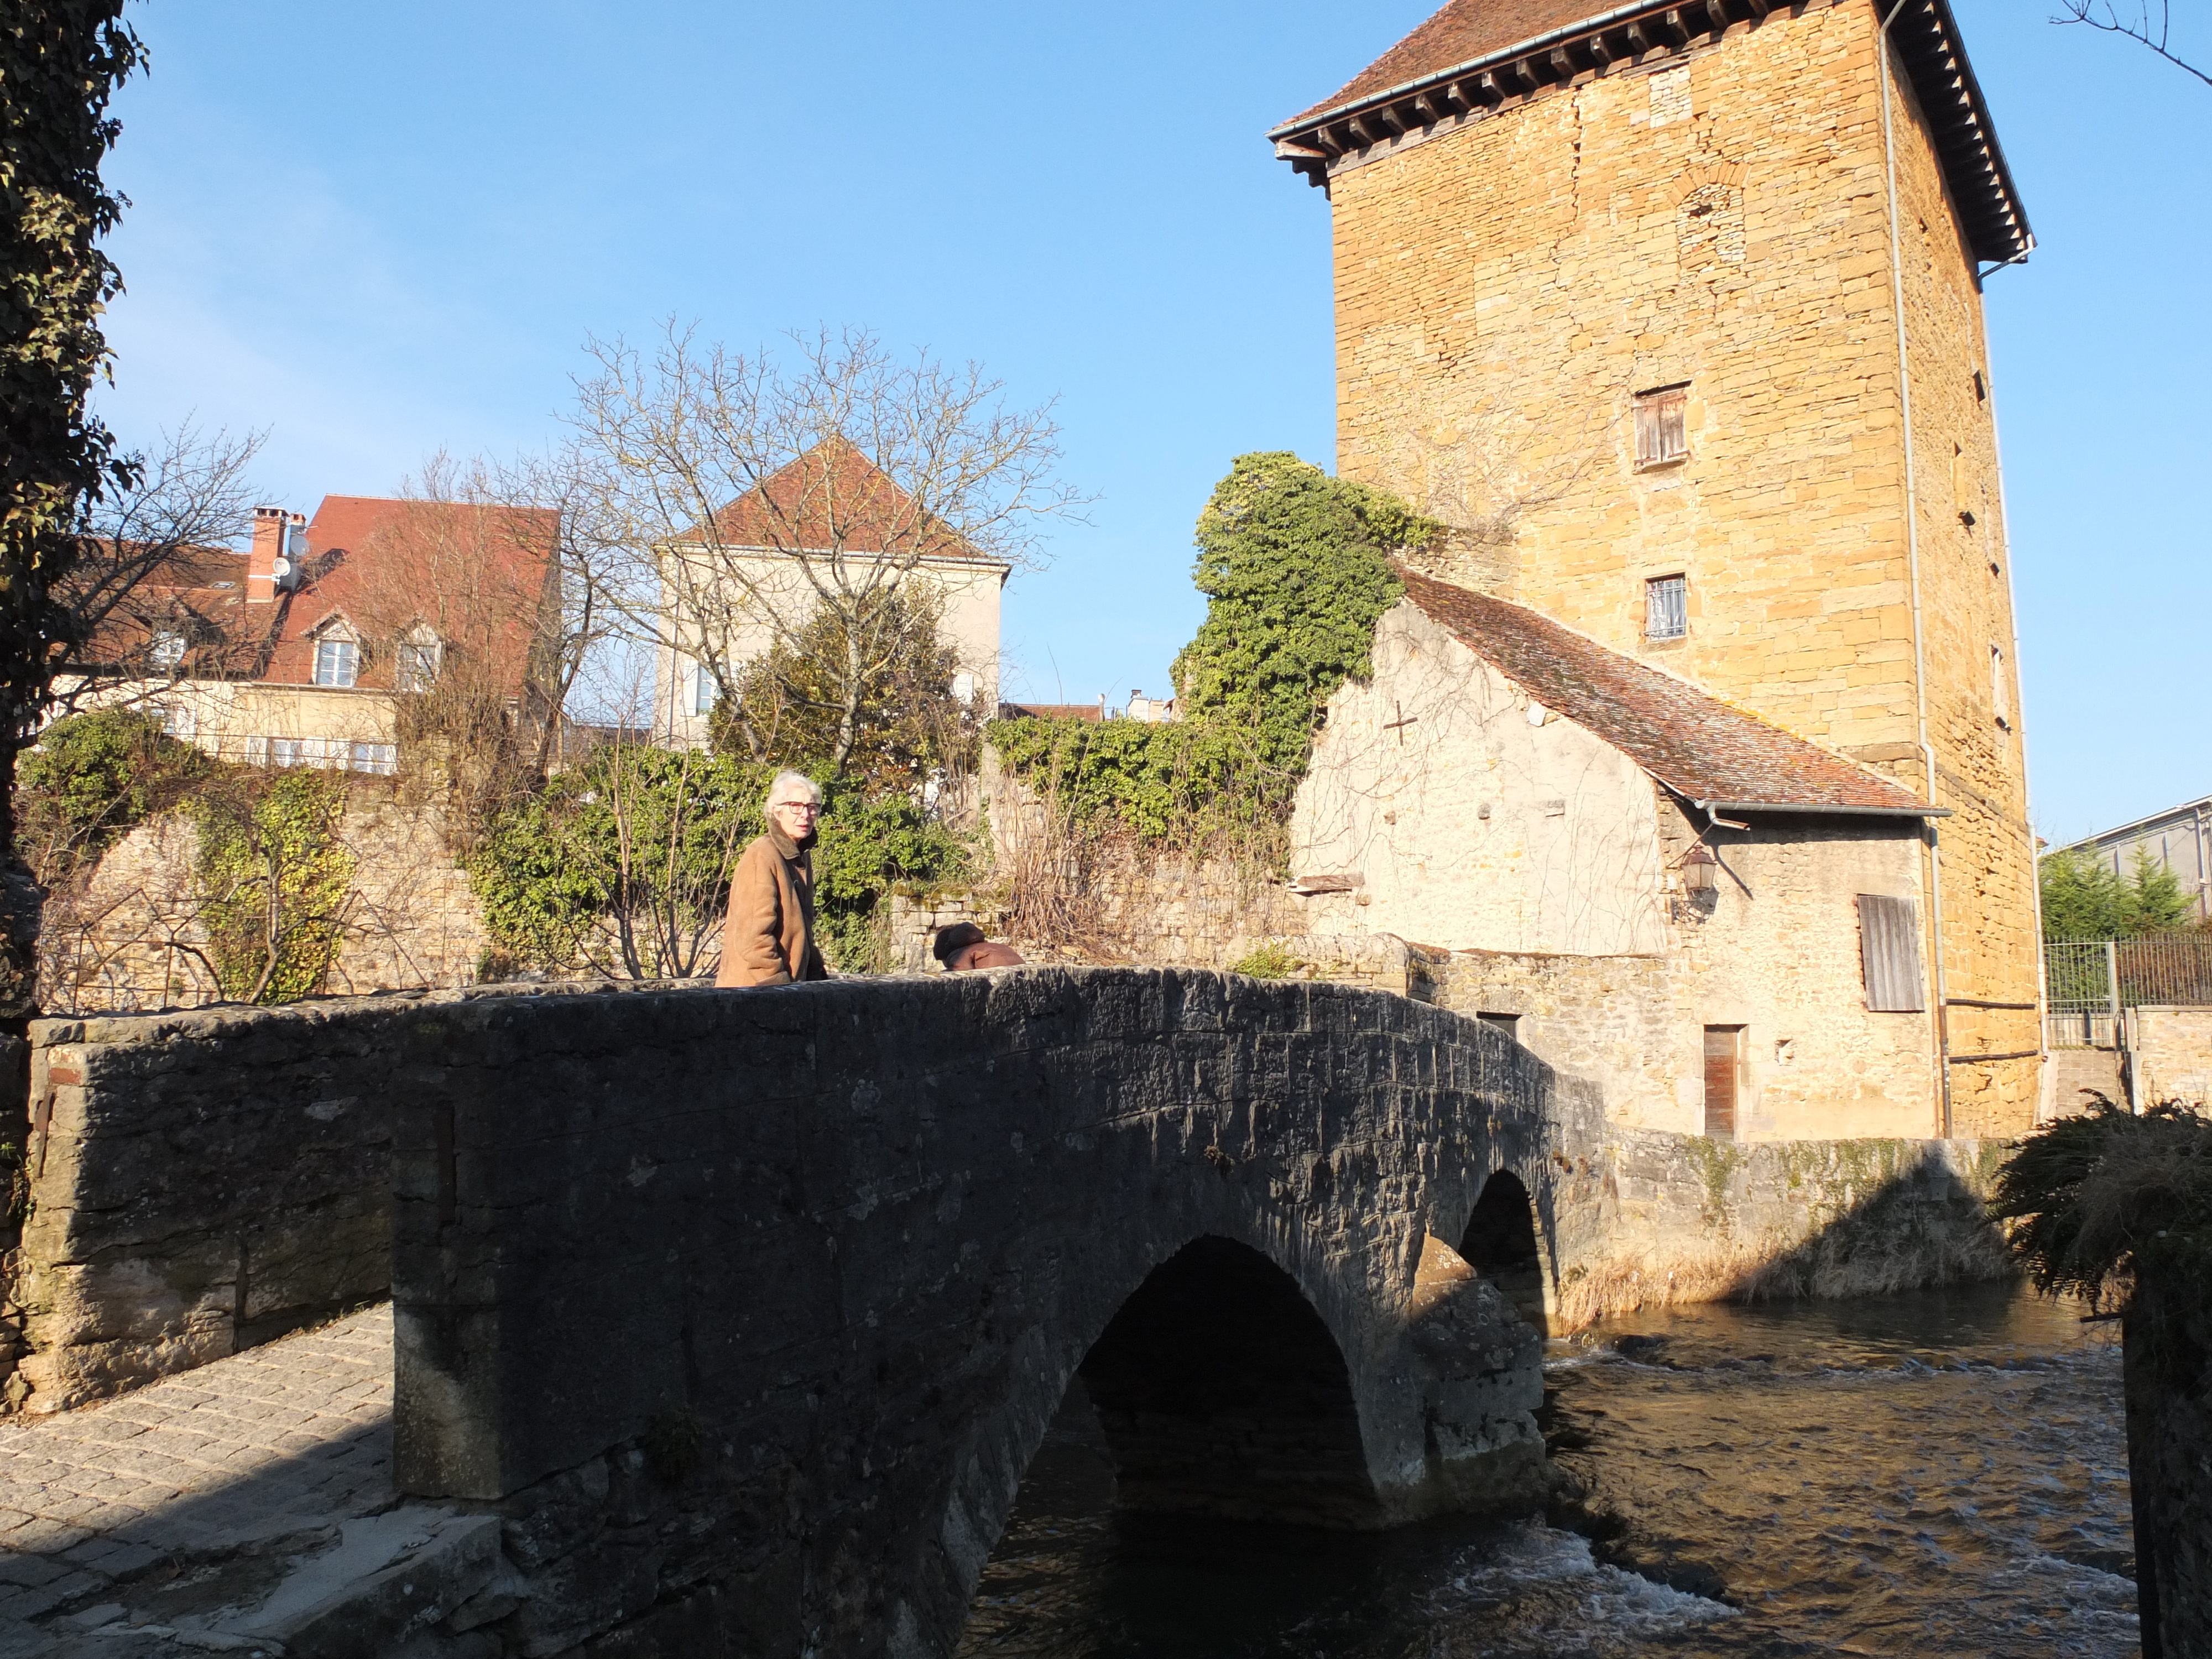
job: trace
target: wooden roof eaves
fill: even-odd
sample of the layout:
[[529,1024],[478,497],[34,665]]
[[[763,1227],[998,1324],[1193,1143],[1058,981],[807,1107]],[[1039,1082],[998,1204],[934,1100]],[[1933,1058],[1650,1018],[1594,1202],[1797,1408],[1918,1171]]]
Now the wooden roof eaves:
[[[1366,95],[1291,118],[1266,133],[1279,155],[1319,187],[1337,170],[1389,154],[1557,85],[1686,52],[1696,40],[1717,41],[1730,27],[1763,23],[1770,12],[1846,4],[1847,0],[1635,0],[1588,18]],[[2001,264],[2023,259],[2036,244],[1948,0],[1872,0],[1899,45],[1977,258]],[[1337,146],[1328,131],[1341,125],[1360,143]],[[1631,52],[1615,53],[1607,35],[1625,35]],[[1462,91],[1471,82],[1481,88],[1480,106]],[[1368,117],[1392,131],[1369,131]]]

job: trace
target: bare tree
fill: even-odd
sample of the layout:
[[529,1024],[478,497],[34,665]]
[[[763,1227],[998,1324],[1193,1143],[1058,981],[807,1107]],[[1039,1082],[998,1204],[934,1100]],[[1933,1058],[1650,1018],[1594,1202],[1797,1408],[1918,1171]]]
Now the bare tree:
[[881,624],[894,592],[934,558],[979,557],[1034,567],[1045,520],[1078,510],[1080,499],[1054,475],[1060,452],[1049,409],[1013,410],[975,364],[953,370],[924,353],[898,360],[866,332],[794,337],[789,357],[735,355],[671,322],[650,358],[620,340],[590,344],[597,372],[577,381],[574,454],[596,480],[601,544],[625,556],[613,595],[631,636],[671,661],[696,661],[726,697],[736,691],[745,662],[797,635],[823,611],[834,617],[848,657],[835,674],[836,732],[830,762],[842,772],[859,740],[867,688],[902,647]]
[[132,461],[131,480],[86,501],[77,527],[79,556],[53,591],[69,617],[69,635],[56,661],[52,707],[66,714],[91,702],[114,701],[118,686],[132,682],[158,683],[185,674],[218,679],[246,671],[263,641],[240,627],[242,591],[223,585],[236,580],[228,546],[251,532],[253,489],[246,476],[264,434],[204,434],[188,421]]
[[2060,0],[2061,14],[2050,21],[2061,25],[2079,23],[2132,40],[2211,87],[2212,74],[2179,56],[2171,46],[2171,0],[2156,0],[2156,16],[2154,21],[2152,0],[2137,0],[2132,16],[2120,10],[2118,0]]
[[401,485],[402,508],[379,526],[362,551],[374,557],[380,578],[352,604],[373,666],[396,694],[396,725],[402,742],[433,753],[450,792],[449,833],[465,848],[500,810],[544,777],[562,740],[568,701],[586,659],[608,634],[612,617],[589,526],[594,522],[588,493],[557,459],[460,462],[441,453]]

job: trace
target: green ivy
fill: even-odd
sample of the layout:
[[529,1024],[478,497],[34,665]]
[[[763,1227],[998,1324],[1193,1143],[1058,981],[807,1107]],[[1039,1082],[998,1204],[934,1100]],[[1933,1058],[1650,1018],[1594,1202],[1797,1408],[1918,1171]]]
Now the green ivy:
[[1079,823],[1118,824],[1144,840],[1207,847],[1268,832],[1285,813],[1297,776],[1268,763],[1253,733],[1228,722],[1195,720],[1160,725],[1023,718],[994,722],[987,729],[989,740],[1007,769]]
[[199,834],[198,877],[214,966],[224,994],[234,1000],[267,1004],[291,1002],[321,991],[336,952],[356,861],[337,838],[348,793],[343,778],[314,770],[285,771],[259,788],[208,791],[193,802]]
[[1209,598],[1206,618],[1174,665],[1182,719],[1171,724],[1016,720],[994,722],[988,735],[1005,767],[1079,823],[1116,825],[1150,842],[1173,841],[1207,853],[1229,844],[1273,855],[1327,703],[1346,681],[1369,674],[1374,626],[1403,592],[1389,555],[1430,542],[1442,529],[1384,492],[1335,478],[1286,452],[1239,456],[1197,520],[1195,584]]
[[67,717],[52,724],[18,764],[17,819],[25,851],[44,879],[58,879],[81,856],[95,856],[131,829],[172,806],[210,771],[211,764],[200,750],[164,735],[157,720],[135,709],[114,708]]
[[1265,759],[1287,773],[1303,773],[1316,725],[1326,703],[1346,680],[1368,675],[1374,626],[1403,592],[1389,561],[1393,552],[1429,543],[1442,529],[1382,491],[1335,478],[1286,452],[1239,456],[1197,520],[1195,585],[1209,599],[1206,620],[1174,667],[1185,717],[1231,721],[1254,732]]
[[[611,744],[500,817],[469,862],[470,877],[496,946],[520,963],[561,972],[580,966],[622,977],[685,977],[700,970],[714,952],[736,858],[765,828],[763,803],[775,766],[703,752]],[[962,844],[902,791],[873,794],[858,784],[830,786],[815,852],[817,939],[832,967],[845,973],[881,970],[889,945],[878,905],[894,882],[943,880],[962,860]]]

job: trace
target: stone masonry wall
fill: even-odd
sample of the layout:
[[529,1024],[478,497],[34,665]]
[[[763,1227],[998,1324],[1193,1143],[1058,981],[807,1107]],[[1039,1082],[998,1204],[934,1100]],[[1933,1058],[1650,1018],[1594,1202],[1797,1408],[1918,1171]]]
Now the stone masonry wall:
[[2178,1100],[2201,1111],[2212,1103],[2212,1007],[2142,1006],[2129,1012],[2130,1064],[2132,1074],[2132,1099],[2137,1109]]
[[2024,746],[2012,605],[2010,564],[1981,289],[1911,82],[1892,51],[1892,82],[1898,170],[1898,227],[1914,441],[1913,490],[1920,557],[1929,737],[1936,761],[1932,781],[1917,757],[1884,767],[1954,813],[1940,825],[1953,1121],[1959,1134],[2021,1133],[2033,1119],[2041,1045],[2035,857],[2027,814]]
[[1561,1212],[1588,1218],[1588,1231],[1562,1249],[1553,1295],[1557,1328],[1571,1329],[1611,1313],[1668,1303],[1880,1295],[1904,1289],[2005,1279],[2013,1273],[2001,1237],[1984,1211],[2006,1145],[1994,1142],[1862,1139],[1734,1146],[1698,1137],[1610,1129],[1603,1153],[1568,1176]]
[[[219,999],[202,917],[206,901],[196,877],[199,836],[189,815],[173,812],[134,829],[102,858],[82,890],[49,907],[46,951],[48,1006],[74,1013],[121,1012],[204,1004]],[[354,779],[337,832],[338,842],[355,860],[355,872],[327,987],[333,995],[472,984],[490,940],[467,878],[449,849],[444,811],[385,781]]]
[[[550,1655],[611,1631],[607,1655],[696,1654],[741,1634],[764,1650],[946,1652],[1029,1454],[1088,1346],[1151,1268],[1194,1237],[1237,1241],[1246,1270],[1287,1274],[1346,1364],[1376,1498],[1401,1512],[1499,1496],[1523,1439],[1521,1346],[1494,1289],[1451,1264],[1489,1173],[1510,1170],[1533,1195],[1554,1329],[1650,1300],[1887,1288],[1998,1271],[1972,1195],[1986,1172],[1982,1148],[1852,1141],[1742,1149],[1604,1123],[1595,1097],[1497,1033],[1401,997],[1187,972],[1047,969],[930,979],[854,980],[775,991],[508,989],[40,1024],[33,1032],[49,1179],[26,1240],[32,1273],[74,1285],[82,1331],[104,1294],[127,1310],[189,1255],[210,1293],[165,1304],[219,1337],[226,1231],[249,1212],[294,1222],[290,1256],[256,1242],[246,1261],[287,1261],[292,1285],[309,1281],[310,1170],[319,1170],[326,1218],[347,1215],[337,1175],[394,1152],[400,1467],[406,1487],[499,1514],[507,1563],[530,1597],[483,1627],[471,1652]],[[127,1333],[47,1368],[56,1376],[118,1376]]]
[[[1955,813],[1942,827],[1942,922],[1954,1127],[1962,1133],[2019,1133],[2032,1123],[2036,1096],[2034,901],[1994,421],[1978,286],[1908,81],[1896,76],[1892,105],[1901,266],[1893,258],[1876,5],[1800,0],[1688,52],[1594,76],[1332,173],[1340,472],[1397,489],[1457,528],[1437,574],[1503,593],[1893,775]],[[1638,468],[1632,409],[1638,392],[1686,385],[1689,454],[1679,463]],[[1690,627],[1679,641],[1644,637],[1644,583],[1685,575]],[[1911,548],[1916,536],[1932,779],[1921,756]],[[1903,289],[1913,425],[1912,489],[1908,492],[1897,296]],[[1936,872],[1923,857],[1918,903],[1933,961]]]
[[145,1021],[137,1042],[113,1046],[107,1021],[34,1021],[27,1213],[7,1291],[21,1355],[3,1385],[8,1407],[38,1413],[58,1411],[246,1348],[385,1295],[390,1281],[391,1097],[353,1073],[343,1055],[318,1050],[320,1003],[285,1016],[245,1009],[189,1016],[192,1029],[228,1032],[229,1063],[221,1078],[178,1075],[167,1064],[160,1022]]

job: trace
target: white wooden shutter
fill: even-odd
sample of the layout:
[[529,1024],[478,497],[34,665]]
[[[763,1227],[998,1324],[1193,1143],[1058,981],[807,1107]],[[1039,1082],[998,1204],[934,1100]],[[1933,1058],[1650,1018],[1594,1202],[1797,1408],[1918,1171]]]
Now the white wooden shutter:
[[1911,900],[1863,894],[1857,896],[1866,1006],[1874,1012],[1922,1012],[1925,1008],[1916,905]]

